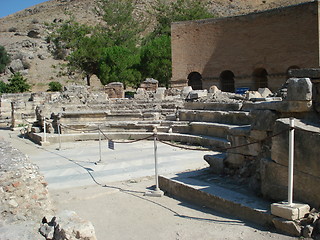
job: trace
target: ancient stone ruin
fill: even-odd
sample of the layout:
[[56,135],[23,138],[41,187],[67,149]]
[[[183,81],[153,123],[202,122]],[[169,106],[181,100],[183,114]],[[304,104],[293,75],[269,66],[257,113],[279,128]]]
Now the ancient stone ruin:
[[[156,125],[160,140],[177,142],[202,146],[220,153],[204,156],[214,174],[239,181],[260,196],[273,201],[281,201],[287,198],[287,165],[289,117],[295,118],[296,127],[295,160],[295,183],[294,188],[295,200],[307,203],[313,208],[319,209],[319,195],[314,193],[320,192],[318,181],[319,172],[318,163],[318,149],[315,145],[319,140],[319,107],[318,80],[320,76],[320,69],[290,70],[290,76],[280,94],[272,93],[267,89],[241,94],[222,92],[216,86],[208,90],[192,90],[191,86],[183,89],[148,88],[139,88],[133,98],[112,98],[104,91],[91,91],[89,87],[77,86],[70,86],[62,92],[53,93],[5,94],[1,96],[1,107],[2,125],[17,129],[26,137],[39,144],[59,143],[59,141],[96,140],[100,137],[97,128],[106,132],[111,139],[139,139],[150,134]],[[315,224],[319,222],[316,217],[313,223],[299,222],[294,225],[296,229],[295,236],[311,228],[318,229]],[[49,229],[51,220],[48,216],[44,229]],[[310,216],[317,215],[314,209]],[[309,234],[314,234],[319,230],[314,230]],[[12,200],[10,205],[16,205]]]

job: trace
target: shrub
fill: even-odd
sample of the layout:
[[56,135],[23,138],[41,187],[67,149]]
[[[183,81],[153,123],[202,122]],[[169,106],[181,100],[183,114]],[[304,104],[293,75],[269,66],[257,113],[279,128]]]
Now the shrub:
[[0,81],[0,95],[2,93],[6,93],[6,84],[2,81]]
[[60,83],[56,81],[52,81],[49,83],[49,87],[48,91],[54,91],[52,92],[57,91],[62,91],[62,87],[61,83]]
[[0,73],[3,73],[6,67],[10,62],[10,58],[6,51],[4,47],[0,45]]
[[28,84],[26,79],[22,76],[20,72],[16,72],[18,73],[13,74],[9,80],[9,82],[10,83],[6,84],[6,92],[9,93],[20,93],[28,91],[31,89],[31,85]]

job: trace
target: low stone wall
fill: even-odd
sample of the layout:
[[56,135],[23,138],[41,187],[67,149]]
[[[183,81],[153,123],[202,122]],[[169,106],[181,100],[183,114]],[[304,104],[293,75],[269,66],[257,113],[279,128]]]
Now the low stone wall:
[[[69,239],[96,240],[94,229],[91,223],[81,219],[73,212],[68,211],[57,214],[50,200],[46,182],[40,173],[38,167],[30,162],[27,157],[2,139],[0,139],[0,232],[0,239],[6,240],[9,239],[21,239],[25,240],[46,239],[64,240]],[[42,220],[45,216],[49,217],[51,221],[52,216],[56,216],[56,227],[50,226]],[[41,232],[39,228],[42,221]]]

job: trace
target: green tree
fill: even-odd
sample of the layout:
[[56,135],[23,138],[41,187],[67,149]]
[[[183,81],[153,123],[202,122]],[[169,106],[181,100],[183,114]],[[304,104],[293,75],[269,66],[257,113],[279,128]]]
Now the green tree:
[[157,24],[150,37],[154,37],[165,34],[166,35],[171,35],[171,23],[174,22],[179,21],[196,20],[209,18],[213,18],[215,16],[209,11],[208,7],[208,1],[204,0],[205,1],[197,0],[183,0],[171,1],[169,4],[167,0],[156,0],[153,6],[153,13],[157,21]]
[[10,83],[6,84],[6,92],[9,93],[20,93],[28,91],[31,89],[31,85],[28,84],[26,79],[22,76],[20,72],[18,72],[14,74],[9,78],[8,82]]
[[140,67],[143,77],[151,77],[155,78],[164,86],[168,86],[171,76],[171,67],[172,63],[171,56],[171,23],[177,21],[193,20],[209,18],[214,18],[213,14],[209,12],[207,5],[208,1],[194,0],[180,0],[167,2],[167,0],[156,0],[153,6],[153,14],[157,22],[157,24],[153,31],[144,39],[141,54],[141,63]]
[[145,29],[146,23],[145,19],[142,13],[136,10],[133,1],[125,0],[120,0],[116,1],[112,0],[101,0],[97,2],[96,12],[101,15],[104,21],[104,28],[106,36],[112,41],[112,45],[121,46],[132,47],[136,46],[139,42],[140,38],[140,33]]
[[56,81],[53,81],[49,83],[49,87],[48,91],[54,91],[52,92],[62,91],[62,85],[61,83]]
[[172,68],[171,63],[171,41],[170,37],[166,35],[161,36],[157,37],[150,41],[144,46],[142,47],[141,52],[141,59],[140,70],[143,78],[147,78],[150,77],[154,78],[158,80],[160,85],[168,87],[169,85],[169,81],[171,77]]
[[141,79],[140,73],[137,69],[137,65],[138,65],[140,61],[140,57],[128,48],[121,46],[110,46],[112,47],[105,48],[103,52],[103,56],[100,63],[99,73],[98,75],[103,84],[105,85],[111,82],[121,82],[128,86],[133,86],[137,85],[137,79]]
[[95,34],[89,37],[84,37],[80,39],[77,47],[67,58],[68,62],[68,66],[71,71],[79,70],[86,76],[87,80],[87,85],[90,86],[90,79],[93,74],[98,75],[100,66],[98,65],[101,61],[102,55],[104,50],[109,44],[107,39],[101,34]]
[[6,51],[4,47],[0,45],[0,73],[3,73],[6,67],[10,62],[10,58]]

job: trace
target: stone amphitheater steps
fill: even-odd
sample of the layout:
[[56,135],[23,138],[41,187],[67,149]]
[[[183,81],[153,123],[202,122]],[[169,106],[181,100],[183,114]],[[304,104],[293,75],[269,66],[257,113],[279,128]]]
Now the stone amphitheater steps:
[[211,122],[191,122],[188,124],[177,126],[173,126],[173,131],[175,132],[191,134],[198,135],[204,135],[217,137],[222,138],[227,138],[228,134],[232,131],[242,131],[246,132],[250,129],[250,125],[238,125],[226,124]]
[[[226,139],[208,136],[197,135],[176,133],[168,133],[158,132],[158,138],[163,141],[166,141],[176,142],[206,147],[213,150],[218,150],[230,146],[230,142]],[[137,140],[149,137],[149,139],[153,139],[153,132],[130,132],[127,131],[123,132],[104,132],[105,136],[113,140]],[[94,132],[92,133],[81,133],[61,134],[61,142],[70,142],[80,141],[99,140],[99,132]],[[29,136],[34,142],[39,144],[43,144],[44,138],[44,133],[30,133]],[[47,141],[50,143],[59,143],[59,136],[56,134],[46,134]],[[106,139],[103,136],[102,139]]]
[[270,202],[257,197],[249,191],[240,187],[239,184],[227,184],[210,173],[206,169],[190,172],[186,172],[178,174],[165,176],[159,176],[159,188],[172,196],[189,201],[196,204],[210,208],[222,213],[244,220],[254,223],[269,227],[273,225],[272,220],[274,217],[270,212]]
[[222,123],[229,124],[246,125],[251,123],[252,122],[252,118],[249,112],[241,111],[224,111],[202,110],[180,110],[179,113],[179,119],[183,121],[202,122],[209,122]]

